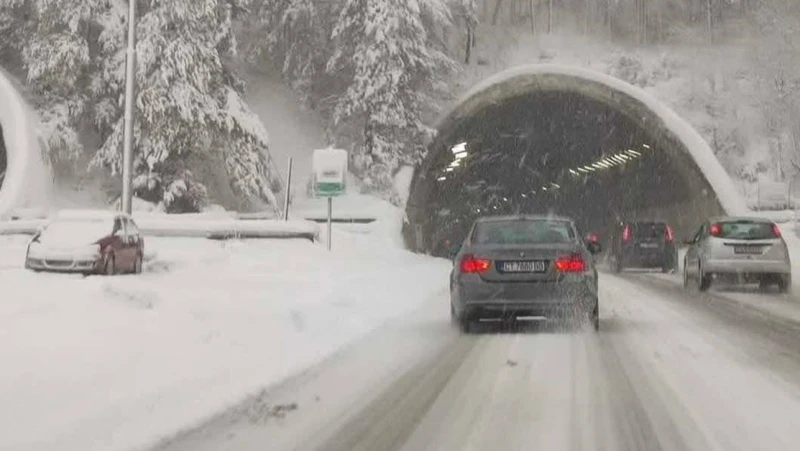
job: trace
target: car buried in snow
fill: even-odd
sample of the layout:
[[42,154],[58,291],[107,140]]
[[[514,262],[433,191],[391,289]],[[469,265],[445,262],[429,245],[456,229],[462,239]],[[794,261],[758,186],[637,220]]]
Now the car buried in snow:
[[132,273],[137,274],[142,272],[144,249],[144,241],[133,219],[125,213],[110,211],[76,210],[63,210],[51,221],[46,224],[32,239],[27,248],[25,266],[28,270],[39,271],[64,272],[113,275],[120,273]]
[[562,217],[523,215],[512,216],[483,217],[475,221],[463,245],[456,255],[450,281],[451,307],[451,318],[464,332],[469,333],[473,324],[484,319],[497,319],[514,320],[524,317],[536,317],[570,322],[575,325],[586,322],[590,323],[595,330],[599,330],[598,276],[593,256],[602,250],[598,242],[586,242],[571,219]]

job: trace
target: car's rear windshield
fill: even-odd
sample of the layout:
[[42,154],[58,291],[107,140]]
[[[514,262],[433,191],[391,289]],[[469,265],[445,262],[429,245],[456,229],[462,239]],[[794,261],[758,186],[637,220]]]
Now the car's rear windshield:
[[561,220],[539,219],[523,219],[519,220],[485,221],[477,223],[471,240],[476,244],[534,244],[557,243],[566,243],[575,241],[575,232],[570,222]]
[[662,223],[651,223],[642,222],[631,224],[630,226],[633,237],[637,239],[645,239],[660,238],[666,236],[666,224]]
[[723,238],[734,239],[753,240],[777,238],[773,228],[774,224],[771,222],[752,220],[736,220],[734,221],[727,221],[718,223],[719,231],[716,236]]

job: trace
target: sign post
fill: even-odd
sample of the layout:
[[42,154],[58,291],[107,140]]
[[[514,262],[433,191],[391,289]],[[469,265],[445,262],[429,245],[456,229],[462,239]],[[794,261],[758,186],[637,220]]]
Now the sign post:
[[327,198],[327,249],[331,250],[332,234],[332,198],[344,194],[346,189],[346,178],[348,170],[348,159],[347,150],[330,148],[314,150],[312,165],[313,189],[315,197],[323,197]]

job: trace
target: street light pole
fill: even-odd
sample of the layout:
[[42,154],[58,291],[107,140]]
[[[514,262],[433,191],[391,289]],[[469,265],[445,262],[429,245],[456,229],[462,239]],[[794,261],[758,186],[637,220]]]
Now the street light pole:
[[122,179],[122,211],[131,215],[132,209],[132,176],[133,154],[133,111],[135,87],[135,57],[136,37],[135,33],[136,19],[136,0],[129,0],[128,25],[128,34],[126,68],[126,85],[125,100],[124,123],[124,137]]

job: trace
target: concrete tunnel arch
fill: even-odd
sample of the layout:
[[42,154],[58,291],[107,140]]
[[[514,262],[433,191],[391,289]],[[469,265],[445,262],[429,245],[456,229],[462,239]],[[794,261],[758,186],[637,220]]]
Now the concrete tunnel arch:
[[[611,116],[624,125],[622,129],[637,129],[629,134],[644,137],[652,151],[652,161],[659,160],[658,166],[649,169],[650,180],[654,171],[669,174],[675,194],[656,193],[657,202],[619,202],[612,197],[598,196],[586,205],[606,205],[605,211],[614,213],[614,217],[593,218],[605,226],[619,218],[651,218],[669,221],[682,237],[686,237],[708,216],[716,214],[747,214],[749,210],[726,171],[719,163],[710,147],[696,130],[670,108],[640,88],[608,75],[587,69],[545,64],[523,66],[504,71],[481,82],[462,97],[435,125],[436,136],[429,145],[425,159],[415,169],[408,198],[403,235],[408,248],[423,252],[434,251],[443,231],[449,229],[441,217],[448,203],[461,205],[467,198],[463,195],[453,197],[464,185],[447,186],[447,179],[441,170],[453,159],[451,149],[456,143],[480,140],[481,136],[493,133],[491,126],[482,130],[481,126],[496,117],[522,117],[531,109],[581,103]],[[635,173],[620,171],[617,180],[607,175],[605,185],[591,187],[593,192],[598,190],[613,193],[623,198],[637,196],[623,187],[636,185],[623,183],[635,175],[639,184],[649,183]],[[463,225],[450,238],[462,240],[466,225],[473,218],[461,218]],[[489,151],[482,149],[470,153],[467,160],[486,152],[498,152],[493,148]],[[513,178],[512,170],[497,179],[508,180]],[[613,150],[598,147],[599,155],[605,155]],[[562,160],[570,150],[558,149]],[[570,114],[565,114],[562,122],[570,122]],[[617,140],[625,138],[625,133],[619,131]],[[541,212],[535,209],[522,212],[533,213]],[[490,165],[482,163],[488,172]]]
[[7,72],[0,68],[0,141],[0,154],[0,171],[3,175],[0,187],[0,220],[7,219],[22,209],[48,209],[52,191],[53,181],[46,155],[47,150],[46,143],[42,136],[43,130],[37,114],[34,109],[24,96],[22,86]]

